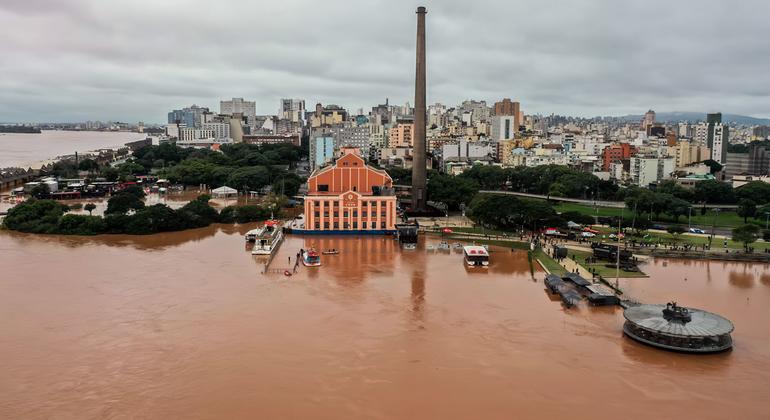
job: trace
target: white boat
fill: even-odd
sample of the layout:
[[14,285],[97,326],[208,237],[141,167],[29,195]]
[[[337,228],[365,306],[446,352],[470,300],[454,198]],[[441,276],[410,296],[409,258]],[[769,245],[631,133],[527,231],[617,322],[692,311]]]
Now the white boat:
[[415,243],[404,243],[403,242],[402,247],[404,250],[414,250],[417,248],[417,244]]
[[270,255],[278,248],[283,238],[283,233],[279,221],[275,220],[267,220],[262,228],[252,230],[246,233],[246,241],[251,242],[255,242],[251,252],[254,255]]
[[314,267],[321,266],[320,256],[316,250],[312,247],[306,250],[305,249],[301,250],[301,256],[303,265],[307,267]]
[[489,254],[487,250],[482,246],[477,246],[465,246],[463,249],[464,256],[464,260],[467,266],[472,267],[488,267],[489,263]]
[[443,241],[439,243],[438,248],[440,250],[450,250],[450,246],[448,242],[444,241]]

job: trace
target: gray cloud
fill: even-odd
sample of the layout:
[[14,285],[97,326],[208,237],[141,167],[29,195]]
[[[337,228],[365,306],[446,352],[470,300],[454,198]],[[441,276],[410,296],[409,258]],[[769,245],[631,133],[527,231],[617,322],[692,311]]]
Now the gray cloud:
[[256,100],[259,113],[276,113],[280,97],[303,97],[309,102],[337,103],[353,109],[369,107],[389,97],[392,103],[413,102],[415,7],[421,4],[428,6],[428,100],[452,105],[468,98],[495,100],[506,96],[520,100],[525,112],[592,116],[642,112],[646,109],[725,112],[770,117],[770,47],[765,30],[770,3],[759,0],[733,2],[705,0],[643,1],[581,0],[561,2],[528,0],[498,1],[404,1],[398,0],[245,2],[241,1],[59,0],[2,0],[0,10],[0,121],[66,121],[92,119],[163,122],[167,110],[195,103],[217,109],[219,100],[235,96]]

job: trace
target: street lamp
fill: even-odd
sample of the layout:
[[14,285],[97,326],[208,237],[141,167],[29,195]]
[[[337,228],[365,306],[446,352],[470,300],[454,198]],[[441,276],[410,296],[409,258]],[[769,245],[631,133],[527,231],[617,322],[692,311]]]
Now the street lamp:
[[715,224],[718,216],[720,212],[720,208],[715,208],[714,211],[715,211],[715,215],[713,220],[712,227],[711,237],[713,238],[714,236],[715,228]]

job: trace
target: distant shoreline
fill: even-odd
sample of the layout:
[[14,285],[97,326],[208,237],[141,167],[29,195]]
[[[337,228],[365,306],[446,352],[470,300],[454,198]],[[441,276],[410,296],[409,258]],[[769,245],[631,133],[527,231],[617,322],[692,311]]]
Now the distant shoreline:
[[41,134],[41,129],[37,127],[18,125],[0,125],[0,133],[25,134]]

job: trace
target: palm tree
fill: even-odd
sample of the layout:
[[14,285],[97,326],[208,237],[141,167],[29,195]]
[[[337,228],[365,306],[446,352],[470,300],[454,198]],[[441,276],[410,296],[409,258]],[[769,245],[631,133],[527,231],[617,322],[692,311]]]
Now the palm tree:
[[96,209],[96,205],[92,203],[87,203],[84,207],[85,210],[89,212],[89,216],[91,216],[94,209]]

